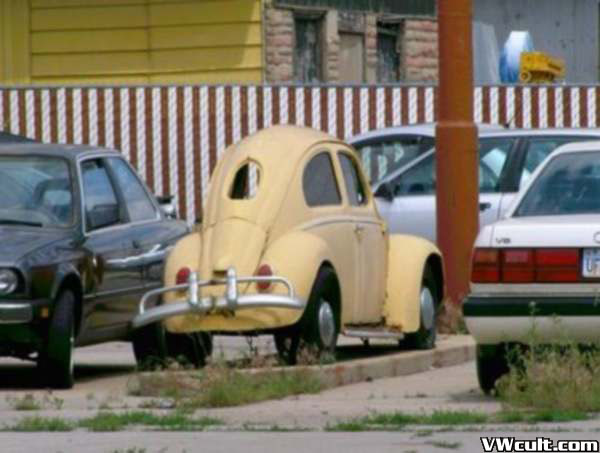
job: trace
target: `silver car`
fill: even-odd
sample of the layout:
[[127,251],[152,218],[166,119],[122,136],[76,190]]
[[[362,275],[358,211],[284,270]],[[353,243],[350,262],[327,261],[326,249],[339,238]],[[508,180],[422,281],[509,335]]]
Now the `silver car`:
[[[404,233],[418,235],[436,241],[435,165],[434,138],[423,134],[419,135],[414,132],[434,131],[433,125],[423,125],[420,130],[417,126],[385,129],[353,138],[350,142],[359,153],[372,187],[380,214],[386,219],[391,233]],[[479,189],[480,227],[498,220],[508,208],[514,197],[538,165],[557,147],[566,143],[587,140],[600,140],[600,131],[593,129],[555,129],[495,130],[491,127],[480,127],[479,138]]]

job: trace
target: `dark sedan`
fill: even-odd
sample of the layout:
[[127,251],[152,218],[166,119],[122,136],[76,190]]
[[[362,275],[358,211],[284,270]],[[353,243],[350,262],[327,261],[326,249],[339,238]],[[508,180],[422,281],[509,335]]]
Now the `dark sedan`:
[[115,340],[132,340],[138,363],[157,357],[182,354],[194,361],[193,351],[205,340],[200,337],[168,336],[159,324],[132,332],[129,322],[136,312],[140,296],[151,288],[161,284],[164,259],[177,240],[189,231],[185,222],[170,219],[129,164],[115,151],[89,147],[14,143],[0,146],[0,355],[36,360],[50,386],[66,388],[73,386],[73,347]]

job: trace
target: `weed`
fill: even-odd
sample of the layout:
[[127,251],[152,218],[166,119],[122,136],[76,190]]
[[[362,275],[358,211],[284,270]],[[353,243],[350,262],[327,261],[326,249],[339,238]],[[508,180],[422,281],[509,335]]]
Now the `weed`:
[[20,411],[33,411],[41,409],[41,404],[38,402],[33,394],[26,394],[20,398],[19,397],[7,396],[6,401],[13,410]]
[[71,431],[75,428],[74,424],[59,417],[47,417],[33,416],[31,417],[26,417],[22,418],[15,424],[11,426],[6,426],[2,429],[5,431],[34,432],[62,432]]
[[64,404],[64,400],[54,396],[50,393],[45,394],[40,400],[34,394],[28,393],[21,397],[6,396],[6,401],[14,411],[36,411],[42,409],[50,409],[61,410]]
[[533,342],[526,348],[512,350],[509,356],[510,366],[509,373],[501,378],[497,384],[498,394],[502,400],[512,406],[548,410],[558,410],[569,417],[569,411],[576,413],[600,411],[600,381],[596,378],[600,371],[600,350],[594,347],[585,349],[573,343],[563,342],[559,344],[541,346]]
[[[468,411],[445,411],[439,410],[429,414],[408,414],[400,412],[388,413],[374,413],[368,416],[326,426],[326,431],[367,431],[384,430],[389,431],[402,430],[408,425],[444,426],[449,427],[463,425],[476,425],[496,423],[527,423],[550,422],[562,422],[589,419],[588,415],[582,412],[559,410],[539,410],[530,412],[526,411],[506,410],[491,414]],[[426,431],[422,435],[426,435],[430,432]]]
[[93,431],[120,431],[130,426],[141,425],[169,431],[195,431],[202,430],[208,426],[222,424],[220,420],[208,417],[193,418],[181,412],[177,412],[161,415],[143,411],[132,411],[122,413],[102,412],[97,413],[94,417],[83,419],[78,422],[78,426]]
[[442,440],[436,440],[428,442],[426,444],[439,448],[453,449],[457,449],[463,444],[460,442],[450,442]]
[[309,393],[317,393],[325,387],[320,379],[309,372],[304,370],[285,370],[267,369],[256,372],[246,372],[234,369],[224,364],[209,365],[196,373],[163,373],[140,376],[140,389],[135,393],[147,396],[153,395],[163,398],[170,398],[175,401],[176,407],[186,409],[235,406],[272,399],[278,399],[294,395]]

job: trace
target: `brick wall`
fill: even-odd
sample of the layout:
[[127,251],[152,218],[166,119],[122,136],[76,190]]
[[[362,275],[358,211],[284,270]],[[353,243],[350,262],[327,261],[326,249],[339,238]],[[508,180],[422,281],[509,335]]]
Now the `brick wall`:
[[266,81],[276,83],[291,81],[293,78],[293,51],[295,38],[294,33],[294,21],[293,14],[290,10],[278,9],[269,7],[265,9],[264,23],[265,31],[265,47]]
[[[335,10],[330,10],[323,14],[322,47],[322,68],[323,82],[339,82],[340,46],[339,28],[343,26],[345,30],[353,24],[360,29],[351,31],[364,34],[364,66],[365,70],[364,79],[365,83],[377,83],[377,31],[378,15],[373,13],[342,13]],[[437,25],[436,20],[407,19],[399,20],[400,28],[398,48],[400,55],[400,66],[399,71],[404,81],[436,81],[438,72]],[[265,43],[266,83],[288,83],[294,81],[294,47],[295,43],[294,14],[292,9],[279,9],[267,4],[265,11]],[[347,20],[353,18],[362,20]]]
[[436,21],[428,20],[405,20],[401,45],[402,51],[401,64],[405,81],[436,81],[438,76],[438,29]]

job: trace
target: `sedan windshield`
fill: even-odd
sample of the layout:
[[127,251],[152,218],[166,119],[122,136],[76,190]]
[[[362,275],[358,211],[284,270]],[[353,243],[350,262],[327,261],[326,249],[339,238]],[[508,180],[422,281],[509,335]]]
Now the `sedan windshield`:
[[68,164],[64,159],[52,157],[24,156],[0,156],[0,225],[5,224],[36,226],[63,227],[71,224],[73,215],[73,196]]
[[514,214],[515,217],[556,215],[591,214],[600,214],[600,152],[579,152],[578,153],[564,154],[554,157],[532,183]]

